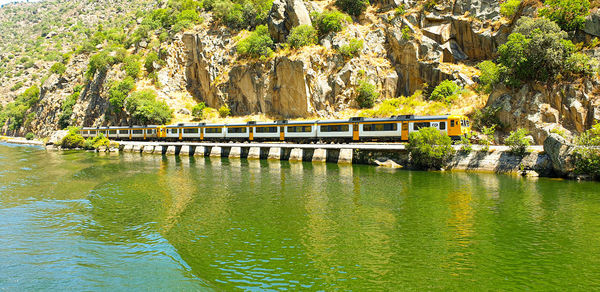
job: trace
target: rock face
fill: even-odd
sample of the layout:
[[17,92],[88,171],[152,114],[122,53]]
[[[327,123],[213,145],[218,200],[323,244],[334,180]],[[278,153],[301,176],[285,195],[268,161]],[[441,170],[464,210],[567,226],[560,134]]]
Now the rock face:
[[585,25],[583,31],[591,35],[596,37],[600,37],[600,11],[596,10],[596,11],[592,13],[587,17]]
[[564,138],[557,134],[551,134],[544,142],[544,150],[549,156],[551,160],[554,171],[559,175],[564,176],[573,173],[574,167],[574,163],[572,154],[575,148],[567,142]]
[[507,127],[507,131],[524,128],[529,130],[537,144],[543,143],[553,129],[564,131],[568,136],[574,136],[583,132],[588,129],[598,120],[600,100],[592,98],[594,89],[600,85],[597,79],[589,80],[587,85],[582,86],[571,84],[566,84],[549,86],[535,85],[526,85],[517,91],[509,90],[505,88],[497,88],[488,100],[487,106],[499,109],[496,115],[503,123]]
[[267,20],[269,31],[273,40],[279,42],[285,42],[289,33],[293,27],[301,25],[310,25],[311,21],[309,13],[303,1],[301,0],[275,0],[271,9]]

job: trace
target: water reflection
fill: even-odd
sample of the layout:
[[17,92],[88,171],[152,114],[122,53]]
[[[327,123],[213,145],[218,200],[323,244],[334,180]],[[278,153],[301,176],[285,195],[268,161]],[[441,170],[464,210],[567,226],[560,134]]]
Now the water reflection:
[[[36,289],[52,288],[53,279],[78,288],[103,290],[118,287],[157,289],[165,288],[233,290],[238,289],[349,290],[544,290],[577,287],[592,289],[598,286],[600,236],[600,203],[597,199],[597,184],[545,180],[533,181],[515,177],[464,173],[429,173],[379,169],[372,167],[314,163],[129,154],[103,156],[93,153],[61,153],[0,147],[0,165],[0,258],[0,288],[11,288],[7,276],[31,283],[27,288]],[[35,274],[27,272],[37,265],[46,277],[34,283]]]

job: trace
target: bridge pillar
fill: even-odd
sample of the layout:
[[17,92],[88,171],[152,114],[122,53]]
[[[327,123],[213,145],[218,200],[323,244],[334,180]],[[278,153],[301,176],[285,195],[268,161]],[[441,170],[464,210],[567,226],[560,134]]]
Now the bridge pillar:
[[152,154],[154,152],[155,148],[155,146],[149,145],[145,145],[143,148],[143,153],[148,154]]
[[133,145],[129,144],[125,145],[124,144],[123,152],[132,152],[133,150]]
[[134,145],[132,149],[132,152],[137,153],[141,153],[143,149],[143,146],[141,145]]
[[248,155],[248,159],[260,159],[260,147],[250,147]]
[[327,153],[326,149],[315,149],[313,154],[312,161],[315,162],[326,162],[327,158]]
[[340,149],[339,153],[338,164],[352,164],[353,160],[353,149]]
[[163,152],[165,147],[166,147],[166,154],[169,155],[175,155],[176,153],[176,147],[174,146],[163,146]]
[[271,147],[269,150],[268,159],[271,160],[280,160],[281,158],[281,148],[277,147]]
[[194,156],[200,156],[204,157],[205,155],[205,147],[203,146],[196,146],[195,153],[194,151]]
[[210,154],[211,157],[221,157],[221,147],[214,146],[216,147],[212,147]]
[[293,148],[290,153],[289,160],[290,161],[303,161],[303,150],[300,148]]
[[240,147],[231,147],[229,154],[229,158],[240,158],[242,154],[242,148]]
[[181,146],[180,153],[180,155],[183,155],[188,156],[193,155],[195,148],[195,146],[183,145],[185,146]]

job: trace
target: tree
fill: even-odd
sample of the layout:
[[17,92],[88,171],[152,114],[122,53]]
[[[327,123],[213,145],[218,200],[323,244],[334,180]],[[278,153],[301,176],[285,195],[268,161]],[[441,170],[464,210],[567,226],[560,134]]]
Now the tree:
[[350,15],[357,17],[365,11],[369,4],[369,0],[336,0],[335,3],[336,7]]
[[454,100],[461,89],[455,82],[448,80],[444,80],[437,86],[435,88],[431,94],[430,97],[431,100],[450,103]]
[[510,147],[511,153],[522,156],[526,154],[529,146],[530,146],[530,141],[526,136],[528,135],[528,131],[525,129],[519,129],[515,131],[511,131],[509,137],[505,140],[505,144]]
[[546,0],[544,8],[540,9],[540,15],[549,19],[557,23],[564,31],[572,31],[583,28],[586,20],[586,16],[590,14],[590,4],[589,0]]
[[376,90],[376,86],[372,84],[365,81],[361,81],[357,90],[358,96],[357,94],[356,100],[360,108],[370,108],[374,106],[375,100],[379,97],[379,93]]
[[423,128],[416,132],[411,133],[409,137],[409,143],[407,147],[410,155],[410,162],[416,167],[424,169],[439,169],[445,166],[447,162],[455,152],[451,144],[452,142],[450,137],[446,133],[442,132],[435,128]]
[[126,100],[126,108],[133,118],[140,122],[142,124],[167,124],[172,118],[172,114],[173,112],[166,103],[157,101],[157,95],[155,91],[151,89],[146,89],[132,93]]
[[255,31],[251,33],[251,35],[240,41],[237,46],[237,50],[240,55],[248,57],[268,57],[273,54],[272,48],[274,44],[271,38],[267,28],[265,25],[262,25],[257,27]]
[[332,32],[337,32],[341,31],[346,24],[351,20],[349,16],[337,10],[329,10],[322,13],[318,13],[311,15],[313,16],[315,28],[318,30],[319,37],[323,37]]

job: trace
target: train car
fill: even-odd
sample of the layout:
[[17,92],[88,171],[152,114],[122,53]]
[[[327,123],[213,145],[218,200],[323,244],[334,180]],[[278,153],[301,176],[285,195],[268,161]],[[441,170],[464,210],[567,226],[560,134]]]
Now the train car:
[[403,115],[386,118],[366,118],[358,117],[345,120],[305,121],[252,122],[236,124],[209,124],[203,123],[154,126],[111,127],[84,128],[80,130],[84,138],[94,137],[100,134],[114,140],[156,140],[177,141],[181,140],[194,141],[272,141],[310,142],[317,141],[326,143],[333,142],[341,143],[350,142],[405,142],[409,140],[410,134],[424,128],[433,127],[445,133],[454,140],[458,140],[471,130],[469,121],[467,117],[458,115],[426,116]]

